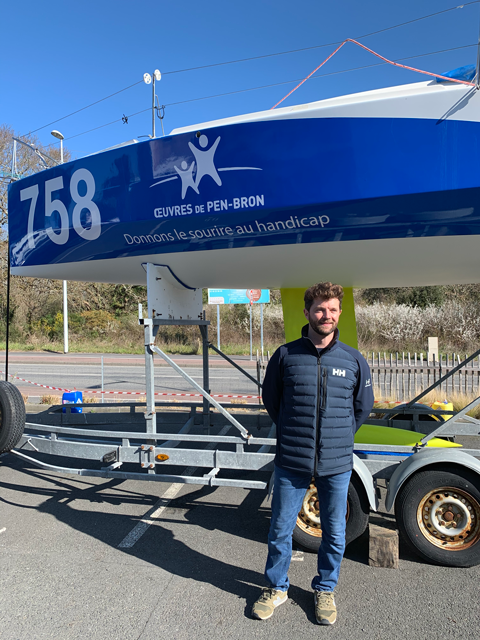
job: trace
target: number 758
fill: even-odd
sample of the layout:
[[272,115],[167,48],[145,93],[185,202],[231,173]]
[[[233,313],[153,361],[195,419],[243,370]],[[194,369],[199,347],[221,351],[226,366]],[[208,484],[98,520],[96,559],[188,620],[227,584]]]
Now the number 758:
[[[100,236],[101,228],[101,218],[98,206],[92,199],[95,193],[95,181],[91,172],[84,168],[74,171],[70,181],[70,195],[75,204],[72,216],[73,227],[79,236],[87,240],[95,240]],[[69,223],[67,207],[60,199],[52,199],[53,193],[64,188],[63,177],[59,176],[45,181],[45,220],[49,219],[54,212],[58,212],[60,219],[60,229],[54,230],[52,226],[45,226],[46,233],[55,244],[62,245],[68,241],[69,235]],[[28,241],[29,248],[35,248],[34,231],[34,218],[39,192],[39,184],[20,190],[20,201],[30,200],[27,229]],[[90,227],[84,227],[81,220],[81,214],[85,208],[90,214]],[[86,186],[86,193],[82,197],[79,193],[78,187],[80,182],[84,182]]]

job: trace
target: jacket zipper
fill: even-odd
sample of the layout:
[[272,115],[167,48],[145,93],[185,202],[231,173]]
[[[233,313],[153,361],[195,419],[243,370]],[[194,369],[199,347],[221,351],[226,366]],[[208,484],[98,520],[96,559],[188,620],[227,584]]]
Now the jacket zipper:
[[327,371],[325,368],[322,373],[322,408],[326,408],[327,396]]
[[318,464],[318,451],[319,439],[320,435],[319,432],[320,416],[321,400],[320,402],[321,394],[321,359],[322,358],[318,357],[317,362],[317,391],[316,414],[316,432],[315,441],[314,464],[313,475],[315,476]]

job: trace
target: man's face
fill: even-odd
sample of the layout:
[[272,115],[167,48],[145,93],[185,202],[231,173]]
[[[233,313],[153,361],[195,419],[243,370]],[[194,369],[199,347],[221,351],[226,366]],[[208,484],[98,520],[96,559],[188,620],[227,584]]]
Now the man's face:
[[315,298],[309,312],[304,308],[304,313],[312,330],[322,337],[330,335],[337,327],[341,312],[339,299],[335,299],[325,300],[321,298]]

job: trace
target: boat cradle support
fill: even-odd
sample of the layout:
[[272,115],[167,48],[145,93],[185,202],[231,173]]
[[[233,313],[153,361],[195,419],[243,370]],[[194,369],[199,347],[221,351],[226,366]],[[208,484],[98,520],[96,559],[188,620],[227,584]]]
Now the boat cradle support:
[[[269,451],[275,444],[270,418],[255,405],[242,405],[242,411],[248,411],[251,415],[233,414],[211,396],[209,389],[208,356],[208,323],[202,309],[201,291],[191,289],[179,281],[167,266],[146,264],[148,305],[148,318],[143,318],[143,307],[139,305],[139,324],[144,327],[146,403],[123,403],[129,410],[126,414],[72,413],[70,407],[57,408],[33,422],[29,422],[15,454],[42,468],[87,476],[172,482],[253,488],[265,488],[268,481],[223,476],[229,472],[266,471],[268,476],[273,468],[274,454]],[[199,327],[203,342],[203,385],[198,384],[194,379],[155,344],[155,338],[160,328],[168,325],[195,325]],[[203,401],[201,416],[195,403],[155,403],[155,382],[154,355],[159,356],[191,385]],[[26,454],[31,452],[69,458],[98,461],[109,465],[99,469],[75,469],[69,466],[60,466]],[[188,416],[171,410],[186,407],[189,411]],[[186,467],[186,472],[177,474],[178,467]],[[139,465],[140,471],[132,470],[131,465]],[[143,415],[135,410],[145,408]],[[250,431],[257,428],[257,437]],[[101,407],[107,409],[110,405],[104,403]],[[159,412],[161,407],[170,411]],[[236,435],[228,434],[234,430]]]

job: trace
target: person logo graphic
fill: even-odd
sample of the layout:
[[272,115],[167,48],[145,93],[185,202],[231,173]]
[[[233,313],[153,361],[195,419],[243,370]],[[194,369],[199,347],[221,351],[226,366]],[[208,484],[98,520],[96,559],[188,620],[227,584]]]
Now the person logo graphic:
[[213,144],[208,149],[209,139],[204,133],[198,136],[198,147],[192,142],[187,142],[194,159],[191,163],[184,160],[180,163],[180,168],[175,164],[173,165],[177,175],[165,178],[151,185],[150,188],[176,179],[180,177],[182,186],[181,191],[181,197],[184,201],[190,187],[196,194],[200,194],[199,188],[201,180],[206,176],[210,176],[218,186],[222,186],[222,179],[220,178],[219,171],[232,171],[247,170],[262,171],[262,169],[257,167],[222,167],[217,170],[214,160],[215,153],[222,137],[218,136]]
[[[222,137],[219,136],[210,149],[203,151],[194,146],[190,141],[188,144],[195,158],[196,164],[196,180],[195,182],[197,189],[202,178],[206,175],[211,176],[218,186],[223,185],[214,163],[214,154]],[[208,146],[208,139],[206,135],[201,135],[198,142],[203,149]]]
[[191,187],[197,194],[199,193],[198,188],[193,178],[193,170],[195,165],[194,161],[188,169],[188,165],[186,161],[182,161],[180,170],[175,164],[174,167],[181,179],[182,185],[182,195],[181,193],[182,200],[184,199],[188,188]]

